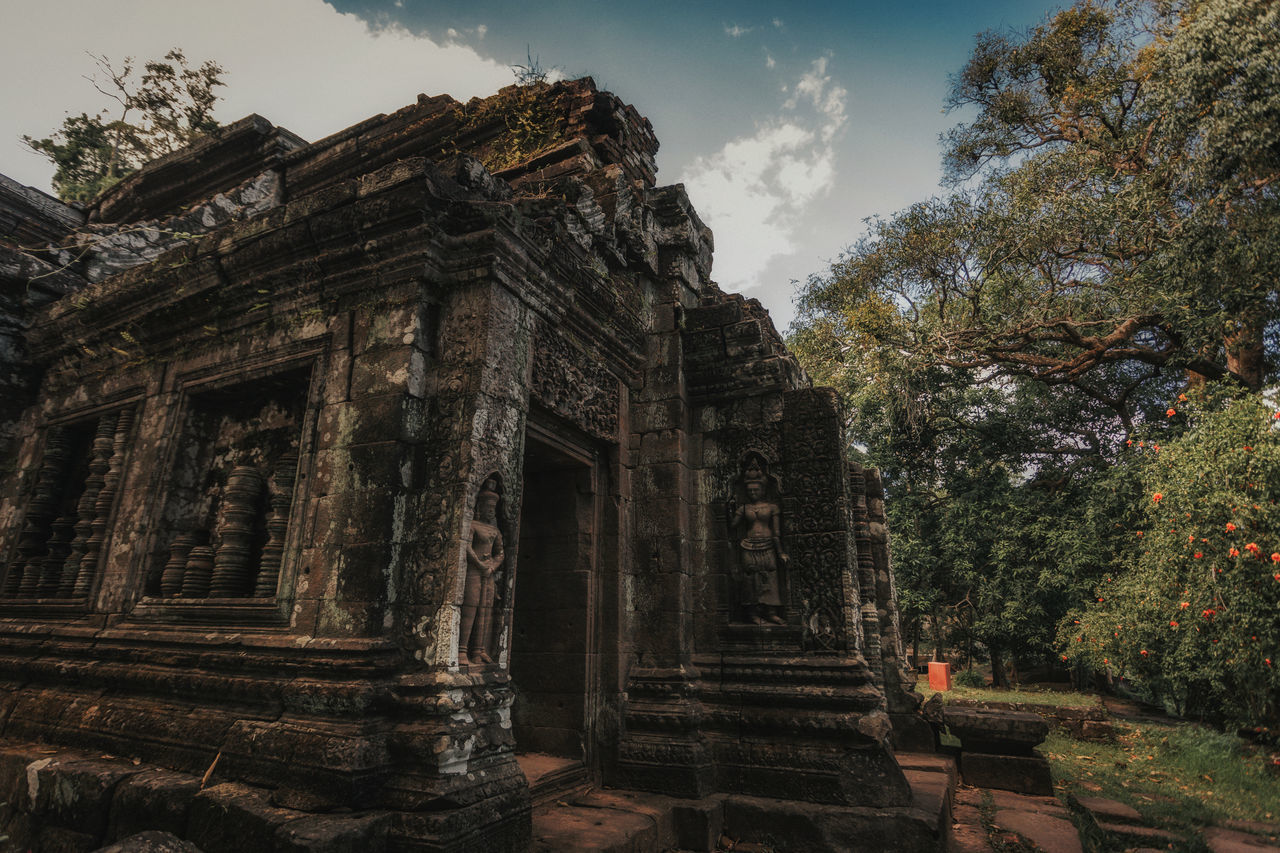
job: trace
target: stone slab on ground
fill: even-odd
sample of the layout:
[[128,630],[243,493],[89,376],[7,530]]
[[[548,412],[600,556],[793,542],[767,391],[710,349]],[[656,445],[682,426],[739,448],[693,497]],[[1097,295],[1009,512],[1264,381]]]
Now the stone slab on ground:
[[1102,797],[1077,797],[1076,802],[1100,823],[1105,822],[1141,824],[1143,820],[1141,814],[1131,806],[1118,801]]
[[981,814],[977,806],[958,803],[953,810],[953,820],[946,847],[948,853],[992,853],[992,848],[981,820]]
[[997,809],[1009,809],[1041,813],[1064,818],[1068,817],[1070,811],[1055,797],[1024,794],[996,789],[986,790],[964,785],[957,789],[956,799],[958,803],[980,808],[983,795],[991,795],[993,806]]
[[1165,847],[1169,844],[1179,844],[1185,841],[1184,835],[1167,830],[1138,825],[1109,822],[1099,822],[1098,827],[1108,834],[1119,838],[1160,847]]
[[1084,853],[1076,827],[1066,818],[1053,816],[1045,813],[1012,809],[1001,809],[996,812],[993,822],[997,827],[1013,831],[1033,842],[1045,853]]
[[1202,833],[1205,842],[1213,853],[1264,853],[1264,851],[1280,851],[1280,847],[1270,842],[1266,838],[1226,827],[1215,826],[1206,828]]

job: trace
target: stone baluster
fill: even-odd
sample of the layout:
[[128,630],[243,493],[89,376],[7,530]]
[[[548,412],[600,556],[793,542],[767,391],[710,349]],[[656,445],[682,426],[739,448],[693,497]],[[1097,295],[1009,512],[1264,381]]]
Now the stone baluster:
[[281,458],[276,466],[271,480],[272,486],[270,501],[271,513],[266,523],[269,538],[264,547],[254,590],[254,597],[267,597],[275,594],[284,551],[284,541],[288,526],[289,512],[298,460],[296,456],[288,455]]
[[70,552],[64,564],[57,593],[58,597],[69,597],[78,590],[77,582],[82,561],[87,549],[92,530],[97,498],[105,482],[105,476],[110,464],[116,420],[116,414],[100,416],[92,446],[88,476],[76,509],[77,518]]
[[55,426],[48,430],[45,452],[36,480],[34,493],[29,502],[15,556],[3,589],[4,596],[35,596],[41,577],[39,559],[44,549],[50,527],[57,515],[72,447],[71,437],[65,427]]
[[44,560],[37,594],[38,598],[55,596],[59,588],[63,567],[71,549],[71,541],[74,534],[75,519],[70,516],[62,516],[52,523],[52,534],[49,540],[47,555]]
[[214,551],[209,545],[198,545],[191,548],[182,576],[181,597],[186,598],[203,598],[209,595],[211,577],[214,569]]
[[170,555],[163,568],[159,581],[159,587],[160,595],[164,597],[176,597],[182,592],[184,583],[184,576],[190,554],[197,542],[197,534],[185,533],[177,536],[169,545]]
[[110,454],[103,484],[95,501],[91,531],[81,563],[74,590],[74,597],[88,596],[96,579],[101,561],[101,554],[111,510],[121,481],[126,442],[133,423],[134,410],[126,408],[118,413],[115,420]]
[[234,467],[229,476],[224,492],[219,524],[215,534],[217,538],[212,579],[209,595],[216,598],[242,596],[248,591],[251,577],[250,559],[252,555],[252,542],[260,497],[264,483],[262,474],[253,466],[242,465]]

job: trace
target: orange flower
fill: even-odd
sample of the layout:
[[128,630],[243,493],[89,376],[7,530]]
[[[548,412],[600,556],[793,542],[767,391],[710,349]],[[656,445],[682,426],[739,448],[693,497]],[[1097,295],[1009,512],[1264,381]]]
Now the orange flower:
[[1251,542],[1246,544],[1245,549],[1256,556],[1261,550],[1257,543]]
[[1236,530],[1237,528],[1235,524],[1229,521],[1226,525],[1225,529],[1229,532]]
[[1144,532],[1140,530],[1136,532],[1136,536],[1138,537],[1142,537]]
[[1202,611],[1202,616],[1206,618],[1212,618],[1216,614],[1216,610],[1210,608]]
[[1171,620],[1169,624],[1172,628],[1177,628],[1179,623],[1176,621]]
[[1274,563],[1280,563],[1280,552],[1273,552],[1271,556],[1271,561]]
[[1176,415],[1176,411],[1174,408],[1170,407],[1166,412],[1167,417],[1171,418]]
[[1180,402],[1186,402],[1187,398],[1185,394],[1180,394],[1178,398],[1179,403]]
[[1239,556],[1239,550],[1233,546],[1229,551],[1229,556],[1234,558]]
[[1153,496],[1153,501],[1157,503],[1163,499],[1163,494],[1159,492],[1155,492]]
[[1186,609],[1190,606],[1189,602],[1183,601],[1180,605],[1181,609]]

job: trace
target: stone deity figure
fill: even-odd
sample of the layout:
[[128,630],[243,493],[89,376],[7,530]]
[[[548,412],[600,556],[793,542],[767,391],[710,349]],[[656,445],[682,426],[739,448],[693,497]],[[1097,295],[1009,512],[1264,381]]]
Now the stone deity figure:
[[459,664],[465,666],[474,663],[488,664],[494,662],[488,651],[492,640],[496,594],[496,574],[505,558],[503,539],[497,525],[496,510],[500,497],[498,480],[494,477],[488,477],[477,495],[474,514],[471,524],[471,539],[467,547],[467,571],[464,590],[459,638]]
[[781,507],[768,496],[768,480],[761,463],[753,458],[748,461],[742,479],[747,501],[734,512],[731,523],[732,529],[743,531],[738,546],[741,574],[740,579],[741,602],[746,619],[754,624],[784,624],[779,572],[789,564],[789,558],[782,545]]

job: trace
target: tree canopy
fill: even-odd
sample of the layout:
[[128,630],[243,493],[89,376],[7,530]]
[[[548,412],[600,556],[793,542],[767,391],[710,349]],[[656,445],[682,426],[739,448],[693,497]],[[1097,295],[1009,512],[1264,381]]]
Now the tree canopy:
[[802,287],[790,342],[815,378],[841,388],[850,406],[850,434],[856,450],[886,471],[898,566],[911,600],[937,618],[973,607],[963,620],[985,645],[1027,652],[1052,648],[1056,623],[1135,556],[1116,519],[1138,506],[1136,462],[1128,443],[1153,429],[1185,430],[1165,414],[1179,394],[1206,392],[1219,379],[1236,394],[1257,394],[1275,379],[1280,261],[1280,6],[1263,0],[1082,0],[1022,33],[990,32],[979,36],[969,62],[954,76],[947,106],[963,120],[942,139],[949,192],[869,224],[868,234]]
[[140,77],[134,81],[134,59],[127,57],[118,68],[105,56],[93,56],[98,72],[89,79],[100,94],[115,102],[114,110],[105,109],[96,114],[68,115],[61,127],[46,138],[21,137],[26,145],[49,159],[56,167],[52,188],[65,201],[87,202],[150,160],[179,149],[219,127],[211,112],[218,98],[214,90],[223,84],[224,69],[214,61],[206,61],[197,67],[191,67],[182,50],[174,48],[161,59],[145,62]]

